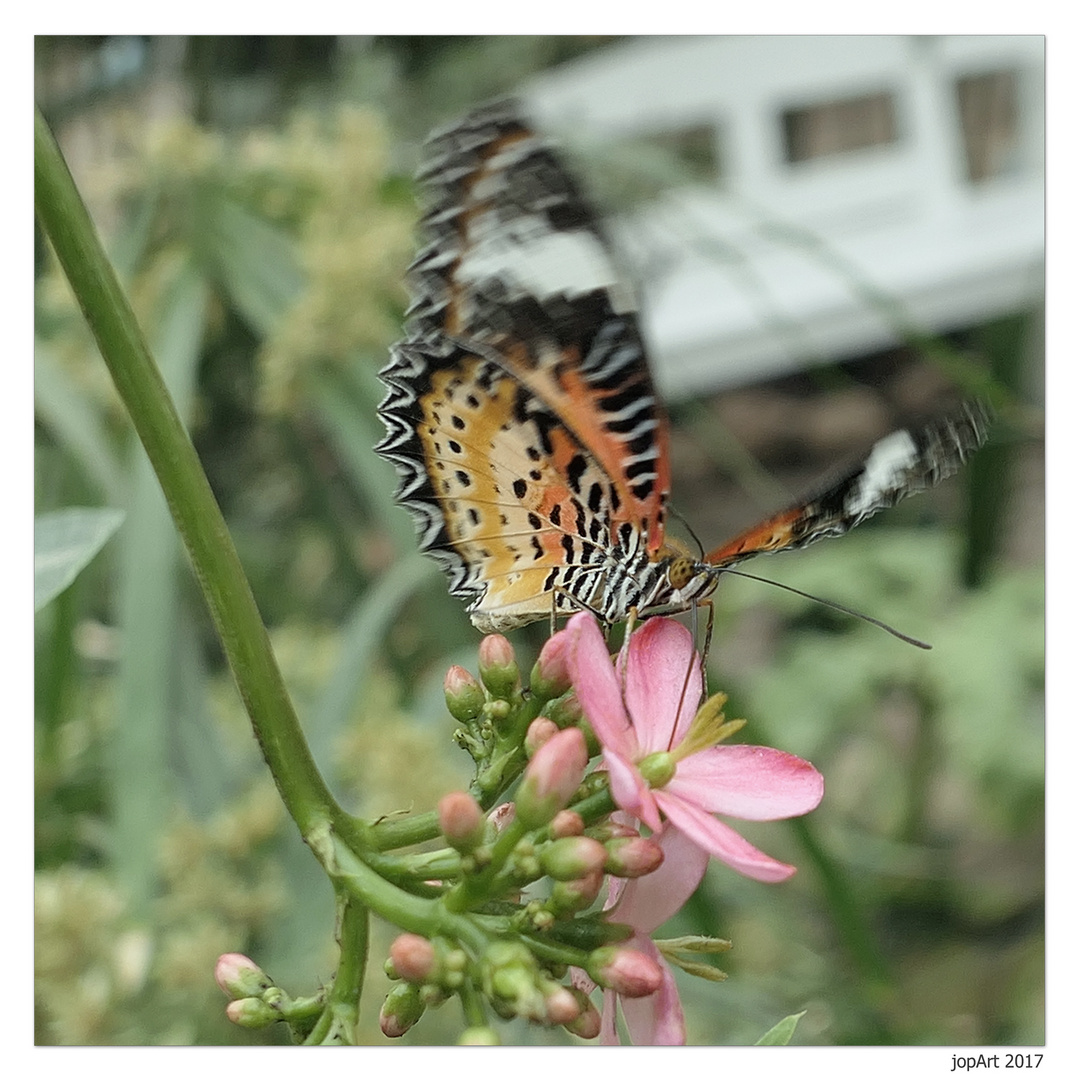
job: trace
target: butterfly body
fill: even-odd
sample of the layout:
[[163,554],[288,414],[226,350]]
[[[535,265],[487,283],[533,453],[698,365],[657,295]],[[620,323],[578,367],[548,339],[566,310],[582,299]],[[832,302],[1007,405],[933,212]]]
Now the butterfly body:
[[588,608],[607,623],[686,610],[712,592],[723,569],[760,552],[800,546],[845,531],[886,505],[953,472],[984,436],[985,417],[976,406],[923,432],[897,432],[877,444],[866,461],[820,493],[696,560],[664,537],[670,481],[667,420],[651,381],[632,292],[615,264],[598,218],[548,141],[531,129],[512,102],[483,107],[429,139],[427,158],[418,175],[428,204],[420,225],[428,239],[411,266],[407,338],[392,348],[390,364],[379,373],[389,390],[379,409],[388,432],[377,448],[399,471],[398,499],[414,515],[421,547],[444,566],[452,593],[466,601],[472,622],[484,632],[504,631],[540,619]]

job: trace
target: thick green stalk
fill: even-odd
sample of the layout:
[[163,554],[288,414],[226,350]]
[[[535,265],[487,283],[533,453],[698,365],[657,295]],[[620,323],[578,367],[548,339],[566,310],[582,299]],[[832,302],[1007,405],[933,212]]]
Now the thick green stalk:
[[179,417],[60,152],[40,112],[35,109],[35,206],[40,222],[56,252],[155,471],[209,607],[261,747],[287,808],[306,838],[319,821],[344,819],[314,764],[269,645],[269,640],[227,528],[192,444]]

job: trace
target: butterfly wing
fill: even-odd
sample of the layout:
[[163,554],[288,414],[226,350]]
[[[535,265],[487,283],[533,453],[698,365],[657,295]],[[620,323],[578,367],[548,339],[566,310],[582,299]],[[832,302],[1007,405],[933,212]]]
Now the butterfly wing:
[[617,272],[595,214],[548,144],[525,124],[512,102],[482,108],[432,138],[419,175],[428,206],[420,224],[429,239],[410,268],[411,304],[407,339],[393,349],[391,362],[380,374],[391,390],[379,409],[389,433],[376,449],[398,466],[402,479],[397,495],[417,519],[422,547],[438,557],[451,578],[451,591],[469,600],[473,621],[484,629],[514,626],[545,616],[568,594],[589,607],[604,593],[600,564],[616,542],[624,555],[660,549],[669,485],[666,420],[651,384],[631,293]]
[[991,414],[980,402],[965,402],[958,411],[919,429],[900,429],[878,441],[863,462],[824,487],[819,493],[752,527],[706,555],[703,562],[720,567],[729,566],[760,553],[803,547],[825,537],[842,535],[873,514],[954,474],[968,457],[984,442]]

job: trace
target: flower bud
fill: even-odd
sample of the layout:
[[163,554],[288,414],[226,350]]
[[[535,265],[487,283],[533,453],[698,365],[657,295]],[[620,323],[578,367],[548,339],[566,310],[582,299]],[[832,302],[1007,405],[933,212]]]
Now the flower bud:
[[[575,694],[571,694],[557,701],[553,701],[545,707],[546,715],[561,729],[579,725],[583,719],[583,711]],[[591,756],[600,751],[598,746]]]
[[473,676],[466,670],[455,664],[448,671],[444,681],[444,693],[448,710],[454,719],[464,724],[474,720],[479,716],[485,702],[485,697],[483,689]]
[[596,840],[583,836],[575,836],[554,840],[542,849],[540,857],[541,868],[551,877],[560,881],[568,881],[583,877],[603,868],[608,857],[607,849]]
[[500,1015],[509,1014],[542,1021],[547,1014],[543,996],[537,984],[538,976],[537,964],[529,950],[521,941],[507,941],[494,942],[487,950],[484,959],[484,984],[493,1005],[497,1011],[502,1008]]
[[583,734],[576,727],[558,733],[540,747],[526,768],[516,799],[517,820],[529,830],[549,823],[558,811],[565,808],[580,784],[588,762]]
[[546,641],[530,676],[530,689],[537,698],[548,700],[561,696],[570,686],[571,682],[566,660],[566,647],[567,639],[565,631],[559,631]]
[[491,694],[497,699],[508,700],[520,689],[520,673],[512,645],[504,636],[497,634],[488,634],[481,642],[478,653],[480,678]]
[[524,743],[527,755],[532,758],[539,748],[559,732],[558,726],[547,717],[539,716],[531,722],[526,732]]
[[220,988],[231,998],[260,997],[264,991],[270,988],[273,984],[269,977],[248,957],[237,953],[228,953],[220,956],[215,966],[214,977]]
[[428,981],[433,976],[436,966],[436,957],[435,948],[429,940],[418,935],[410,933],[402,933],[390,945],[389,956],[395,970],[400,977],[410,983],[418,984]]
[[420,1019],[424,1011],[424,1006],[417,987],[408,983],[400,983],[392,988],[385,999],[380,1011],[379,1022],[382,1033],[389,1038],[399,1038]]
[[555,914],[561,916],[570,915],[587,908],[597,899],[604,880],[603,871],[599,869],[589,874],[571,881],[556,881],[553,885],[547,903],[548,908]]
[[589,827],[587,834],[606,844],[610,840],[622,837],[632,837],[640,835],[637,829],[627,824],[609,819]]
[[259,998],[255,997],[247,997],[230,1001],[226,1007],[226,1014],[229,1020],[241,1027],[252,1029],[263,1028],[280,1019],[280,1014],[274,1009]]
[[465,791],[450,792],[440,800],[438,806],[438,818],[442,834],[450,845],[460,852],[465,853],[470,852],[483,842],[486,829],[486,819],[481,808],[474,798]]
[[604,867],[608,873],[620,878],[635,878],[651,873],[661,865],[664,859],[663,849],[655,839],[639,836],[609,840],[606,845],[607,857]]
[[601,1017],[599,1012],[585,993],[575,987],[572,992],[578,1000],[580,1012],[577,1018],[565,1024],[566,1029],[571,1033],[583,1039],[594,1039],[599,1035],[601,1028]]
[[624,996],[633,998],[647,996],[659,990],[663,977],[662,970],[656,961],[633,948],[618,946],[598,949],[591,955],[587,971],[591,977],[602,986],[609,988]]
[[577,998],[569,988],[560,985],[553,988],[547,995],[545,999],[548,1023],[562,1025],[570,1023],[577,1019],[581,1012],[581,1006]]
[[584,822],[580,814],[575,811],[567,810],[561,810],[553,818],[550,827],[552,837],[556,839],[565,837],[582,835],[584,831]]

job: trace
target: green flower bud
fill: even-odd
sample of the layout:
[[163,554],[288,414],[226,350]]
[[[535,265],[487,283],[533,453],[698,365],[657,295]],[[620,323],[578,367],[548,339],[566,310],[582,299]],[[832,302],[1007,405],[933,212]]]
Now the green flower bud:
[[418,988],[412,984],[401,983],[390,990],[380,1011],[380,1028],[385,1036],[392,1038],[400,1037],[419,1020],[425,1010]]
[[474,720],[480,715],[486,699],[483,689],[473,676],[462,667],[455,665],[449,669],[444,681],[444,692],[448,710],[455,720],[465,724]]
[[273,985],[272,981],[249,957],[235,953],[227,953],[219,957],[214,970],[215,979],[219,986],[230,998],[261,997],[263,993]]
[[226,1008],[226,1014],[228,1019],[239,1026],[250,1029],[257,1029],[266,1027],[280,1019],[280,1014],[259,998],[248,997],[230,1001]]
[[479,670],[480,678],[494,698],[507,701],[517,695],[521,688],[520,673],[512,646],[506,638],[498,634],[489,634],[482,640],[479,650]]
[[597,841],[585,836],[575,836],[555,840],[541,849],[540,862],[545,873],[559,881],[568,881],[583,877],[603,868],[608,858],[607,848]]

